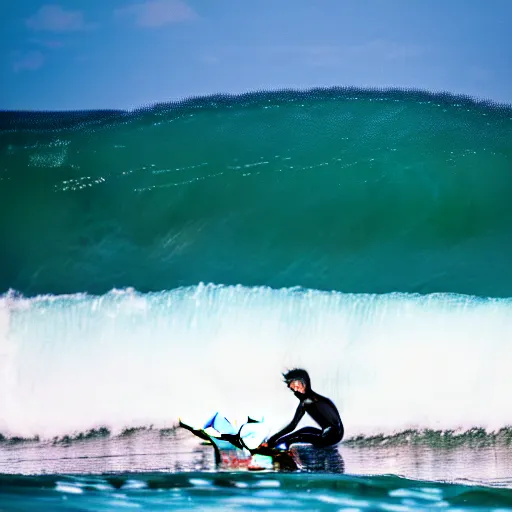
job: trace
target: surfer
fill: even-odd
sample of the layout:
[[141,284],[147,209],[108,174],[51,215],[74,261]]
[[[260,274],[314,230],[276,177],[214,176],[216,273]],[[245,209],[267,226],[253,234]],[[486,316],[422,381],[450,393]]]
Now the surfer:
[[[299,404],[292,420],[287,426],[259,446],[263,449],[267,448],[271,449],[284,444],[287,450],[293,443],[306,443],[311,444],[315,447],[326,447],[334,445],[342,440],[344,433],[344,428],[338,410],[331,400],[315,392],[311,388],[310,377],[305,369],[293,369],[283,375],[285,382],[299,400]],[[321,428],[305,427],[293,432],[302,418],[307,412]]]

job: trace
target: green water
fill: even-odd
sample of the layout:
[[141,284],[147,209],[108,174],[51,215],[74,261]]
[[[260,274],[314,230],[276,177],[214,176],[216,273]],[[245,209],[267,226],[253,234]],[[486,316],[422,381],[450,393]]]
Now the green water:
[[512,507],[512,491],[508,489],[496,489],[480,486],[470,486],[409,480],[395,476],[335,476],[315,474],[291,475],[282,474],[198,473],[170,474],[156,473],[94,476],[1,476],[0,507],[4,510],[16,511],[33,510],[50,511],[93,510],[97,511],[127,509],[150,510],[309,510],[393,511],[428,510],[505,510]]
[[13,288],[26,294],[82,292],[102,293],[114,287],[132,286],[141,291],[169,289],[202,281],[228,284],[294,286],[350,292],[455,292],[486,296],[512,296],[512,170],[512,110],[508,107],[476,102],[462,97],[411,91],[373,91],[349,89],[255,93],[243,96],[202,98],[172,105],[162,105],[130,113],[0,113],[0,235],[3,246],[0,269],[0,292]]

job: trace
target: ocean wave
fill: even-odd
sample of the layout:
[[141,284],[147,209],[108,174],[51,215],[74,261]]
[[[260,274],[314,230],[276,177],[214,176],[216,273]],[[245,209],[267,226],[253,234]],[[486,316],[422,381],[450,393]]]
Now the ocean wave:
[[144,292],[173,289],[202,281],[278,288],[298,285],[315,289],[371,293],[403,292],[412,293],[452,292],[497,297],[512,296],[511,202],[512,108],[453,95],[414,91],[396,91],[333,88],[307,91],[271,91],[238,96],[213,96],[128,112],[0,113],[0,241],[0,292],[13,288],[27,295],[87,292],[96,294],[130,286]]
[[292,366],[304,366],[310,371],[315,389],[336,400],[347,428],[347,438],[380,434],[389,435],[406,430],[465,430],[480,427],[491,433],[511,424],[510,372],[508,366],[512,356],[512,300],[448,294],[350,294],[301,289],[211,285],[200,285],[147,294],[131,290],[114,290],[100,297],[82,294],[28,298],[12,292],[0,298],[0,431],[6,436],[54,438],[103,427],[114,435],[133,427],[173,428],[179,416],[199,420],[217,409],[236,419],[259,413],[278,429],[292,414],[297,401],[282,384],[280,372]]

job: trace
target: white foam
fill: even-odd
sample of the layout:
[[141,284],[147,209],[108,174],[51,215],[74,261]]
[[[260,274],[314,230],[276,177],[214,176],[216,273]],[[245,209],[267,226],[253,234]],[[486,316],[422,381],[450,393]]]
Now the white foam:
[[465,429],[478,425],[491,430],[512,424],[512,374],[509,367],[512,356],[512,300],[479,298],[444,294],[425,296],[401,294],[361,295],[287,289],[229,287],[202,285],[154,294],[140,294],[132,290],[114,291],[100,297],[81,295],[26,299],[7,294],[0,301],[0,432],[8,435],[53,437],[105,426],[116,432],[131,426],[150,425],[165,427],[174,425],[179,417],[201,421],[216,410],[242,419],[248,414],[261,414],[278,428],[292,416],[297,400],[283,385],[280,372],[296,365],[309,369],[315,389],[336,401],[346,425],[348,435],[395,432],[406,428]]

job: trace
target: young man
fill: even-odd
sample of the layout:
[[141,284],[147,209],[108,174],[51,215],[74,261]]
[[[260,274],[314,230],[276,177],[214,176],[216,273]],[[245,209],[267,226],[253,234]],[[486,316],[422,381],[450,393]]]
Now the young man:
[[[309,443],[316,447],[325,447],[334,445],[342,440],[344,433],[344,428],[338,410],[332,401],[325,397],[318,394],[311,389],[310,377],[304,369],[294,369],[283,374],[286,385],[294,392],[300,403],[290,424],[274,435],[261,445],[262,448],[273,448],[282,444],[288,449],[292,443]],[[309,414],[321,428],[305,427],[293,432],[305,413]]]

